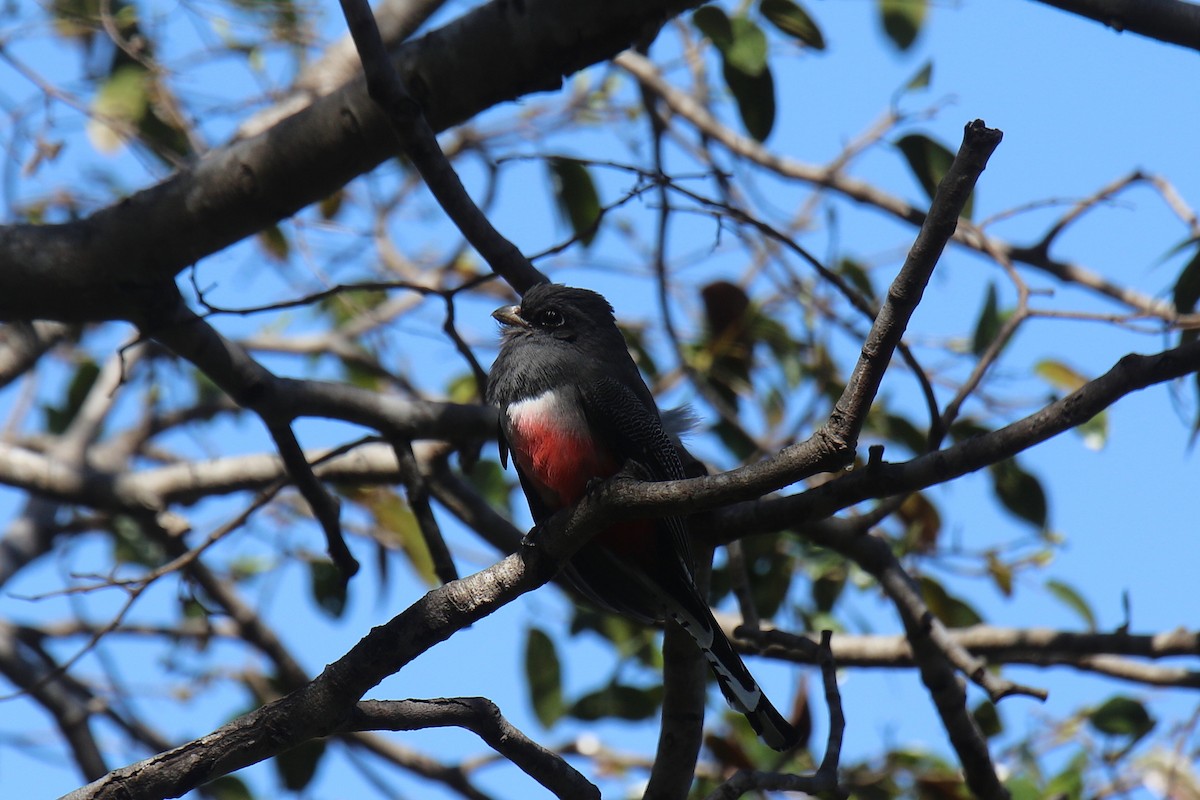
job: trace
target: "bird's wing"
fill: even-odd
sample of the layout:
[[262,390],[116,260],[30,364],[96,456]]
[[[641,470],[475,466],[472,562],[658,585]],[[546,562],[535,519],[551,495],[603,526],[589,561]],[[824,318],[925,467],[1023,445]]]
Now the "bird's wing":
[[[678,452],[663,427],[659,414],[625,383],[606,375],[591,381],[581,389],[581,402],[586,418],[596,437],[607,445],[616,459],[631,469],[634,477],[642,480],[661,481],[683,479],[686,475]],[[689,535],[683,519],[672,515],[659,521],[670,533],[673,545],[683,564],[690,581],[694,568]]]

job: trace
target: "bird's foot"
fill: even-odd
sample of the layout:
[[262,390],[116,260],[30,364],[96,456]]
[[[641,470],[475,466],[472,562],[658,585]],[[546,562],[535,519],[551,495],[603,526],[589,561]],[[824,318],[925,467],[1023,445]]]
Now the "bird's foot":
[[536,548],[537,546],[536,536],[538,531],[538,526],[535,525],[521,538],[520,543],[522,550],[530,550]]

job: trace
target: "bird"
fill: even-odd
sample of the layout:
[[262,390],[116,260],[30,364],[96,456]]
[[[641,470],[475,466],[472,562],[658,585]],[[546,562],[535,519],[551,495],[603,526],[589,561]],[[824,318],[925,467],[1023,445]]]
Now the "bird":
[[[607,299],[594,291],[550,283],[537,283],[526,291],[518,305],[501,307],[492,313],[501,326],[501,346],[486,383],[485,400],[498,407],[500,462],[507,469],[510,453],[536,527],[557,512],[580,501],[593,485],[620,472],[638,480],[665,481],[687,477],[680,451],[668,433],[655,400],[636,367]],[[582,595],[597,606],[647,624],[672,620],[683,628],[702,651],[729,706],[745,716],[765,744],[783,752],[797,745],[797,732],[766,697],[716,621],[696,585],[688,531],[683,517],[667,517],[618,523],[600,532],[564,564],[563,575]]]

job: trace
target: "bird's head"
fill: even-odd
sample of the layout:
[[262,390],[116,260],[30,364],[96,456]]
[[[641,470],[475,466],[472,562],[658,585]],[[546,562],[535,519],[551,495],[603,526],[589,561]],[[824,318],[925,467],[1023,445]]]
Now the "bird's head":
[[620,335],[615,323],[612,307],[603,296],[589,290],[542,282],[527,290],[519,305],[501,307],[491,314],[501,325],[506,339],[556,340],[579,343],[593,340],[602,341]]

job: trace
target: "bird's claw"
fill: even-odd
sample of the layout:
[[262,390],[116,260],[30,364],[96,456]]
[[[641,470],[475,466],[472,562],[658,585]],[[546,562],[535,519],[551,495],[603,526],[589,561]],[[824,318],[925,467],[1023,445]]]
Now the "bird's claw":
[[532,549],[537,547],[536,535],[539,527],[536,525],[523,535],[520,541],[520,545],[523,550]]

